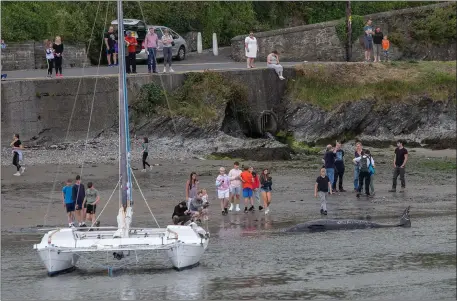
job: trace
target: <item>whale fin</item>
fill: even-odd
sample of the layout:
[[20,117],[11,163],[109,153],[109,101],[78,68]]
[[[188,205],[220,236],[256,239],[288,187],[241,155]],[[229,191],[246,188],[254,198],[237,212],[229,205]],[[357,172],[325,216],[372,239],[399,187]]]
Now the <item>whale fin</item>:
[[399,226],[406,227],[411,227],[410,215],[409,214],[410,210],[410,206],[408,206],[404,211],[401,217]]

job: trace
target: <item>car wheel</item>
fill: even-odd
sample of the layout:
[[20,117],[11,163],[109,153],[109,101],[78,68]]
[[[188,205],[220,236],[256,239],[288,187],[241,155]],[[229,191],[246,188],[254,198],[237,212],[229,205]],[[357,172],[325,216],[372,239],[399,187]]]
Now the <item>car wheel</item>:
[[179,61],[181,61],[185,59],[186,51],[184,46],[181,46],[178,51],[176,58]]

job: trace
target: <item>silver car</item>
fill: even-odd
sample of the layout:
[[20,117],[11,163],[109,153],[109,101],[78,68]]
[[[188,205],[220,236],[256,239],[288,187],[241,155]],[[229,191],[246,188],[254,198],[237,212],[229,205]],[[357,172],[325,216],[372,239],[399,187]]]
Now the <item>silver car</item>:
[[[167,27],[163,26],[148,25],[147,27],[149,32],[149,28],[155,28],[155,32],[157,35],[159,40],[158,47],[156,53],[156,59],[163,59],[163,45],[161,41],[163,34],[163,29],[168,29],[169,33],[172,35],[174,44],[172,47],[172,56],[178,60],[184,60],[186,55],[187,48],[187,44],[184,38],[183,38],[178,34],[174,31]],[[140,52],[136,54],[136,61],[147,61],[148,56],[146,50],[143,45]]]

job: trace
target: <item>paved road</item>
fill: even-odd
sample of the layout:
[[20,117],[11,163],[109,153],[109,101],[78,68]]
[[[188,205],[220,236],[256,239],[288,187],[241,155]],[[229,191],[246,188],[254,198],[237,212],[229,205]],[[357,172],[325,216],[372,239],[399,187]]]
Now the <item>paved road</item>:
[[[173,69],[178,73],[182,72],[197,71],[202,71],[207,69],[214,70],[239,70],[246,69],[246,63],[242,63],[230,61],[212,62],[205,63],[199,62],[187,62],[185,60],[181,62],[173,62],[172,65]],[[72,68],[64,69],[63,72],[65,78],[79,77],[84,76],[97,76],[116,75],[118,72],[118,67],[114,67],[100,66],[100,68],[90,66],[92,67],[78,68]],[[47,72],[45,69],[34,69],[32,70],[21,70],[7,71],[7,80],[32,79],[39,79],[46,78]],[[147,74],[147,65],[140,64],[142,65],[137,65],[137,74]],[[257,62],[256,67],[261,68],[266,68],[266,62]],[[300,63],[288,62],[283,62],[282,66],[293,66]],[[159,62],[158,71],[163,73],[163,64]]]

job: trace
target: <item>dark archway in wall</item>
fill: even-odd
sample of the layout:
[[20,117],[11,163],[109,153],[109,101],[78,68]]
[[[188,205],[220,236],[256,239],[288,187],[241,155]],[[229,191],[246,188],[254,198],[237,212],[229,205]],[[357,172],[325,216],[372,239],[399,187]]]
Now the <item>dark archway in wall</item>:
[[264,110],[266,111],[261,112],[258,118],[257,123],[258,132],[263,136],[267,133],[274,135],[277,133],[278,127],[278,122],[276,114],[269,110]]

